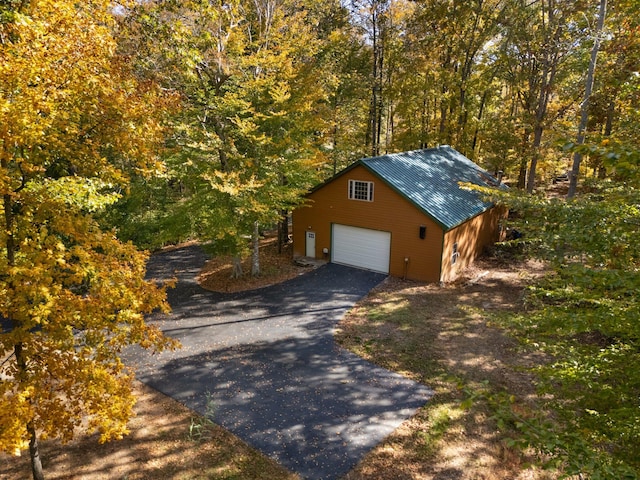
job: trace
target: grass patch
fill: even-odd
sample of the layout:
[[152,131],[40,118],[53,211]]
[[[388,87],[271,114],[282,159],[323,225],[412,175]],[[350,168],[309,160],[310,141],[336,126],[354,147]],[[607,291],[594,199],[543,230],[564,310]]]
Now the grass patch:
[[465,413],[460,403],[454,402],[448,402],[434,405],[427,409],[428,417],[427,423],[428,428],[422,431],[418,432],[424,443],[424,448],[430,455],[434,455],[438,450],[441,441],[450,430],[454,422],[460,420]]

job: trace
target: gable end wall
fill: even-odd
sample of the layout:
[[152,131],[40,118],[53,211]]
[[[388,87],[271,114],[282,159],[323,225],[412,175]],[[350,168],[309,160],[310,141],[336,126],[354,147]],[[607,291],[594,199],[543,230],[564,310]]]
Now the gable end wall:
[[[428,282],[436,282],[440,280],[440,274],[444,233],[440,226],[364,167],[358,166],[309,194],[309,205],[295,210],[293,214],[293,228],[294,256],[305,256],[305,233],[308,229],[316,233],[316,258],[330,260],[331,252],[325,257],[322,252],[323,248],[331,249],[331,228],[333,223],[357,227],[391,232],[390,275]],[[374,202],[352,200],[348,199],[348,180],[374,181]],[[426,225],[426,239],[419,239],[419,225]],[[405,257],[410,260],[405,264]]]
[[[477,258],[481,255],[486,247],[491,245],[500,239],[500,221],[506,217],[506,210],[500,207],[495,207],[473,218],[459,226],[445,233],[442,261],[442,276],[441,281],[448,282],[455,280],[458,275]],[[455,264],[452,264],[451,259],[455,242],[457,243],[459,255]]]

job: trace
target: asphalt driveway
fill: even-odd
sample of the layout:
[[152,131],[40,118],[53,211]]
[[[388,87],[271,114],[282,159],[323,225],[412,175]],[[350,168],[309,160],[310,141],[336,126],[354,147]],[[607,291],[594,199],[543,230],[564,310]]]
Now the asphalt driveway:
[[153,356],[140,350],[127,352],[127,362],[135,366],[140,380],[201,413],[205,412],[208,397],[214,406],[215,421],[303,478],[329,480],[343,476],[373,447],[428,401],[432,394],[430,389],[389,371],[375,366],[337,346],[333,339],[334,328],[346,311],[383,279],[385,275],[329,264],[279,285],[237,294],[219,294],[202,290],[193,279],[207,259],[199,247],[187,247],[152,256],[149,265],[149,275],[155,278],[179,277],[177,286],[168,293],[173,311],[171,315],[154,318],[165,333],[181,341],[183,349]]

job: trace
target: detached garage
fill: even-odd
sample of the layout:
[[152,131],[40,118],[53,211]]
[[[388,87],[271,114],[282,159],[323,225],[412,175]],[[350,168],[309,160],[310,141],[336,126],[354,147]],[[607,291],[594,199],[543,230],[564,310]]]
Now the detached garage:
[[484,247],[496,241],[499,236],[499,224],[504,212],[481,199],[477,193],[461,187],[460,183],[471,183],[482,186],[499,186],[498,180],[449,146],[434,148],[367,158],[358,161],[309,193],[307,204],[293,212],[294,256],[307,256],[328,260],[332,262],[421,281],[433,282],[450,281],[479,255]]

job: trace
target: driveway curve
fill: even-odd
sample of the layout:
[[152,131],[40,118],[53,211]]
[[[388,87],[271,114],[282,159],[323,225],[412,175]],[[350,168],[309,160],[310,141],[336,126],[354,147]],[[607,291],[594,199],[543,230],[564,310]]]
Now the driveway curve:
[[305,479],[331,480],[343,476],[370,450],[433,396],[430,389],[368,362],[336,345],[332,337],[336,324],[349,309],[372,288],[384,279],[384,275],[333,264],[328,264],[281,284],[252,291],[229,294],[209,292],[199,287],[194,279],[207,258],[199,247],[191,246],[151,256],[148,268],[149,277],[158,279],[178,277],[177,286],[167,294],[173,313],[152,318],[166,334],[180,340],[183,349],[154,355],[138,349],[127,351],[126,361],[135,367],[138,379],[204,415],[209,400],[215,412],[213,420]]

